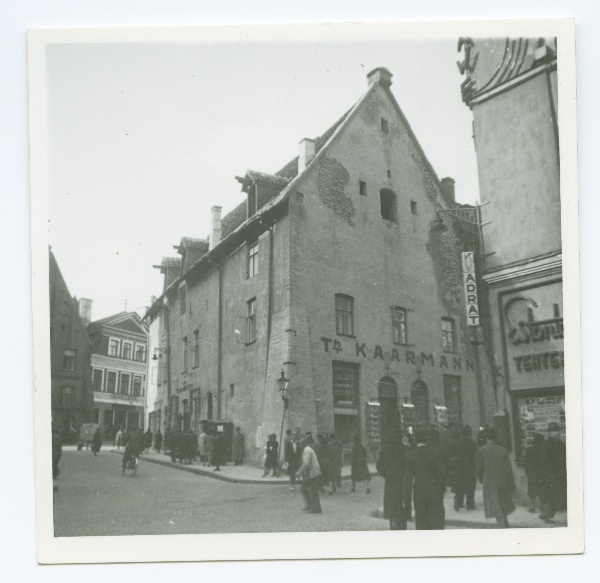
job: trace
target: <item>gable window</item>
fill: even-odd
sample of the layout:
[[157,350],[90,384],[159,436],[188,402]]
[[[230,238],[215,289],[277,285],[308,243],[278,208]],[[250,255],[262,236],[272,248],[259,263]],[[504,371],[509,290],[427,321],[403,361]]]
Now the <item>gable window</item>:
[[122,353],[122,358],[129,360],[131,360],[132,356],[133,346],[132,348],[132,343],[128,342],[123,342]]
[[180,315],[184,314],[186,310],[186,287],[184,283],[179,289],[179,293]]
[[247,343],[250,343],[256,340],[256,297],[247,302]]
[[193,367],[199,367],[200,358],[199,360],[200,353],[199,334],[199,330],[195,330],[193,340]]
[[381,118],[381,131],[386,134],[390,133],[389,132],[389,123],[387,119],[383,118]]
[[393,222],[397,222],[397,199],[396,194],[392,191],[388,189],[382,189],[380,192],[380,201],[381,215],[383,219]]
[[443,317],[441,321],[442,343],[442,347],[444,352],[456,352],[455,325],[454,320],[450,318]]
[[391,170],[387,169],[387,178],[391,178],[392,176]]
[[135,360],[139,362],[146,362],[146,347],[145,345],[141,345],[137,344],[135,350]]
[[117,373],[114,371],[107,371],[106,376],[106,387],[105,389],[107,393],[112,393],[112,394],[116,393],[117,379]]
[[341,294],[336,294],[335,299],[336,329],[336,333],[339,335],[354,336],[353,311],[353,298],[349,296]]
[[101,392],[103,389],[103,370],[101,369],[93,369],[93,390],[97,392]]
[[415,201],[411,201],[411,213],[415,215],[417,214],[417,202]]
[[119,353],[119,340],[115,339],[110,339],[109,342],[108,351],[108,355],[114,357],[118,357]]
[[259,252],[258,242],[248,245],[248,255],[247,274],[248,278],[253,277],[258,274],[258,250]]
[[76,350],[64,350],[63,359],[63,370],[71,372],[75,370],[75,362]]
[[365,196],[367,195],[367,185],[365,181],[359,180],[359,194]]
[[182,349],[183,351],[183,372],[186,372],[188,368],[188,338],[184,336],[183,341]]
[[125,395],[129,394],[130,384],[130,374],[126,373],[121,373],[120,376],[119,393]]
[[393,340],[394,344],[407,345],[407,311],[403,308],[395,306],[396,307],[392,307],[392,320]]

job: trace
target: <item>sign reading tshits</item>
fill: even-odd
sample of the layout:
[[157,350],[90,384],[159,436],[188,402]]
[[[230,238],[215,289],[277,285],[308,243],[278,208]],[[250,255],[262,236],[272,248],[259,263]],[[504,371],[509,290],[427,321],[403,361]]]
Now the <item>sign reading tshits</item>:
[[474,252],[462,252],[462,265],[463,279],[466,307],[466,313],[469,326],[479,326],[479,313],[475,265]]
[[563,350],[564,328],[561,312],[562,304],[562,286],[559,282],[505,296],[503,303],[503,322],[508,363],[511,378],[510,383],[512,389],[552,387],[564,385],[564,354]]

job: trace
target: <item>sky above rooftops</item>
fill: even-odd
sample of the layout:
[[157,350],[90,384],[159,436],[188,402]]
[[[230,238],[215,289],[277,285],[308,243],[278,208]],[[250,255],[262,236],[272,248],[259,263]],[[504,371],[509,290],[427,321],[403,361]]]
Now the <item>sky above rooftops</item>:
[[471,133],[472,112],[461,102],[457,39],[425,41],[382,40],[377,37],[353,42],[337,40],[318,42],[307,40],[162,44],[60,44],[47,47],[49,166],[49,241],[72,295],[93,299],[92,320],[125,310],[142,310],[162,289],[162,275],[153,267],[165,256],[175,256],[180,237],[206,238],[210,230],[211,206],[222,206],[224,216],[246,197],[236,179],[249,169],[273,174],[298,154],[300,139],[320,136],[367,91],[367,72],[382,65],[394,74],[391,89],[438,176],[455,178],[457,202],[474,203],[478,197],[476,161]]

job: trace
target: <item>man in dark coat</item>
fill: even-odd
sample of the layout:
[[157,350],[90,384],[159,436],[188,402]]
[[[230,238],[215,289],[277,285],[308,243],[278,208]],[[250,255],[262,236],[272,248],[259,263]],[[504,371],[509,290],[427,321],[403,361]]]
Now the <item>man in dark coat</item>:
[[385,479],[384,494],[384,518],[388,519],[390,524],[390,530],[407,530],[407,515],[404,498],[405,458],[407,451],[402,442],[402,433],[400,429],[393,431],[390,441],[382,446],[376,464],[377,471]]
[[542,507],[540,518],[548,523],[552,523],[556,510],[566,508],[566,449],[565,444],[560,438],[560,426],[556,422],[549,424],[549,434],[543,448],[542,465]]
[[507,450],[496,443],[496,433],[494,429],[487,429],[486,434],[487,443],[478,450],[476,458],[477,475],[483,486],[484,509],[486,518],[495,517],[499,528],[509,528],[508,515],[515,511],[515,505],[512,499],[512,493],[516,488],[513,471]]
[[149,427],[148,429],[144,435],[144,446],[145,450],[149,453],[153,440],[153,434]]
[[443,530],[445,526],[445,510],[443,500],[445,489],[445,474],[443,457],[437,444],[438,438],[436,431],[419,430],[415,436],[416,447],[405,455],[406,464],[404,486],[406,495],[412,488],[415,514],[415,525],[417,530]]
[[449,451],[450,465],[453,476],[453,480],[452,487],[455,494],[454,501],[454,509],[457,511],[464,506],[466,496],[466,510],[476,510],[474,499],[476,484],[476,462],[477,446],[471,437],[471,429],[466,424],[461,433],[460,438],[453,443]]
[[236,427],[235,431],[232,438],[232,453],[233,461],[235,466],[240,466],[243,464],[245,449],[245,438],[241,431],[241,427]]
[[154,446],[156,451],[160,454],[162,446],[163,440],[163,435],[160,430],[159,428],[156,434]]
[[536,509],[536,499],[540,498],[540,509],[544,494],[543,486],[544,482],[544,462],[543,458],[544,454],[544,444],[545,440],[543,435],[535,432],[533,440],[533,445],[527,448],[525,454],[525,474],[527,478],[527,491],[530,501],[529,513],[535,513]]
[[212,471],[220,471],[220,466],[223,462],[225,443],[224,437],[222,432],[216,432],[213,443],[211,457],[211,462],[215,467]]

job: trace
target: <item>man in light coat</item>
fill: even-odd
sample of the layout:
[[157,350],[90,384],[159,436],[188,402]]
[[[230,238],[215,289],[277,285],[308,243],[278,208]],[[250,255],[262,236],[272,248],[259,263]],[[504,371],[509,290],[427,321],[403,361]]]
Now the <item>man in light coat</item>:
[[306,439],[301,443],[302,455],[302,461],[296,475],[303,478],[301,490],[304,500],[305,505],[303,510],[310,513],[322,513],[319,494],[320,481],[321,471],[315,451],[312,448]]
[[496,433],[494,429],[488,429],[486,433],[487,443],[478,450],[476,461],[477,475],[479,480],[483,485],[484,510],[486,518],[496,518],[498,528],[509,528],[508,515],[515,511],[515,505],[512,499],[512,494],[516,487],[512,468],[507,450],[496,443]]

